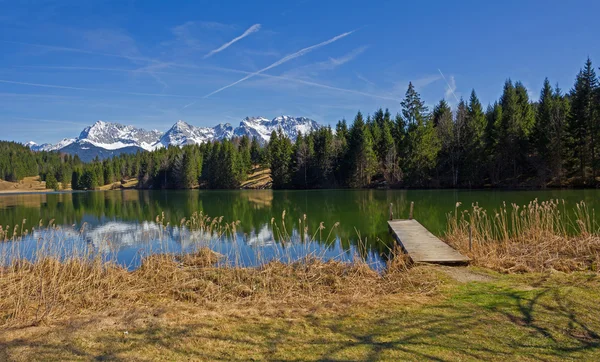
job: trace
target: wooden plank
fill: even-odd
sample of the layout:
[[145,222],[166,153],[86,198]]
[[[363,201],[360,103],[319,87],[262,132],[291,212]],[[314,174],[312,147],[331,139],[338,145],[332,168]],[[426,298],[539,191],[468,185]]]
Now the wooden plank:
[[389,228],[393,236],[403,249],[411,258],[415,262],[421,262],[441,264],[461,264],[468,263],[470,259],[440,240],[417,221],[413,219],[409,220],[392,220],[388,221]]

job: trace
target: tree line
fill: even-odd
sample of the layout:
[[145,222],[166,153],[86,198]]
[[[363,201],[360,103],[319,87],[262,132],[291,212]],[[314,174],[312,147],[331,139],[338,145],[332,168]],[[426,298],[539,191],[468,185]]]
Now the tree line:
[[461,99],[453,110],[443,98],[430,111],[413,85],[409,84],[399,112],[394,116],[387,110],[380,109],[365,117],[359,110],[350,125],[343,119],[334,126],[323,127],[308,134],[299,134],[294,142],[280,130],[272,133],[269,142],[263,145],[255,138],[244,137],[181,147],[170,147],[131,155],[124,154],[102,161],[97,159],[90,163],[82,163],[78,157],[52,152],[33,152],[24,146],[13,142],[0,142],[0,177],[13,182],[27,176],[41,175],[53,188],[70,183],[73,189],[92,189],[121,180],[137,178],[139,188],[167,189],[182,188],[238,188],[256,165],[271,169],[272,188],[340,188],[387,187],[456,188],[501,187],[556,187],[565,186],[594,187],[599,185],[600,149],[600,86],[590,58],[577,75],[572,89],[567,93],[545,79],[538,101],[529,100],[528,91],[520,81],[506,80],[500,99],[484,108],[473,89],[467,100]]
[[83,164],[77,155],[73,156],[66,154],[60,154],[56,152],[34,152],[28,147],[19,143],[6,141],[0,141],[0,179],[12,182],[16,182],[26,177],[37,176],[42,176],[42,180],[46,180],[48,176],[52,179],[62,182],[69,182],[71,178],[73,166]]
[[337,123],[335,131],[327,127],[307,135],[299,136],[294,145],[281,133],[273,133],[267,149],[275,188],[378,187],[412,187],[435,188],[446,187],[473,188],[489,186],[494,187],[559,187],[563,186],[596,187],[600,184],[598,172],[600,168],[600,86],[590,58],[577,75],[574,86],[569,92],[565,92],[545,79],[538,101],[530,101],[527,89],[520,81],[506,80],[500,99],[484,108],[473,89],[467,101],[461,98],[454,110],[442,98],[430,112],[413,85],[409,84],[399,113],[393,118],[389,111],[380,109],[365,118],[359,111],[350,126],[343,120]]

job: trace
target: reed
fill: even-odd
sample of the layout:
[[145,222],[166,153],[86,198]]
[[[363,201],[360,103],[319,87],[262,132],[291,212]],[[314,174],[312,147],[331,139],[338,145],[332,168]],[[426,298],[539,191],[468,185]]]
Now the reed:
[[[51,223],[34,230],[11,235],[11,246],[0,258],[0,325],[35,325],[63,317],[101,311],[127,310],[138,307],[153,307],[183,303],[219,308],[246,305],[287,305],[305,308],[326,303],[346,304],[367,302],[373,298],[396,293],[430,293],[436,290],[438,282],[431,272],[424,269],[411,268],[404,257],[394,258],[382,272],[375,271],[359,256],[348,262],[329,260],[310,251],[315,240],[312,236],[325,231],[325,226],[321,223],[316,231],[309,230],[306,216],[301,217],[303,234],[298,241],[288,231],[283,214],[281,221],[272,221],[273,238],[287,245],[281,253],[269,258],[263,258],[257,248],[258,267],[244,267],[240,255],[221,255],[207,247],[208,241],[226,237],[235,239],[238,222],[223,223],[223,217],[212,218],[197,212],[191,217],[181,220],[178,228],[186,230],[198,246],[193,253],[170,253],[166,247],[143,257],[139,268],[132,271],[116,263],[114,258],[106,258],[94,252],[92,247],[70,245],[74,230],[57,226]],[[158,215],[155,222],[163,234],[173,227],[165,222],[165,215]],[[35,250],[23,250],[25,236],[37,237]],[[294,248],[302,248],[304,257],[294,260]],[[78,232],[83,236],[84,226]],[[70,250],[66,256],[63,250]]]
[[[569,271],[598,271],[600,264],[600,230],[594,210],[590,210],[584,202],[577,203],[572,209],[568,208],[564,200],[553,200],[540,202],[536,199],[523,206],[512,204],[508,207],[505,203],[491,213],[476,204],[471,205],[470,209],[461,211],[459,202],[454,211],[448,214],[447,230],[445,236],[447,241],[459,250],[473,259],[473,264],[504,272]],[[469,243],[469,230],[472,236]]]

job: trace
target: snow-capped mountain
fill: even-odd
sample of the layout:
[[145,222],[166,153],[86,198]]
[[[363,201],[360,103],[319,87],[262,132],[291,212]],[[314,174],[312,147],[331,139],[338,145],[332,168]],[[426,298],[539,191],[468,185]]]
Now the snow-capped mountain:
[[46,143],[41,145],[31,142],[25,144],[35,151],[58,151],[71,154],[77,154],[83,161],[90,161],[97,156],[102,159],[122,153],[135,153],[139,151],[150,151],[161,147],[180,146],[191,144],[199,144],[216,140],[229,139],[246,135],[251,138],[256,137],[259,142],[264,144],[269,141],[271,133],[280,129],[294,142],[299,132],[306,134],[321,127],[314,121],[304,117],[279,116],[271,120],[261,117],[247,117],[242,120],[237,128],[228,123],[219,124],[214,127],[199,127],[193,126],[181,120],[177,122],[164,134],[157,130],[149,131],[131,126],[126,126],[121,124],[98,121],[81,132],[78,138],[72,139],[65,139],[55,145]]
[[215,139],[215,133],[213,128],[203,127],[195,127],[183,121],[179,120],[160,138],[160,144],[165,147],[173,145],[176,146],[181,146],[191,144],[199,144],[211,141],[211,140]]
[[59,150],[77,141],[77,139],[69,139],[65,138],[56,144],[45,143],[40,145],[36,144],[37,143],[31,141],[26,144],[31,150],[36,151],[54,151]]
[[250,137],[250,138],[255,137],[260,141],[265,143],[269,141],[271,133],[280,129],[293,141],[295,141],[299,132],[306,134],[319,128],[319,125],[313,120],[303,117],[296,118],[289,116],[280,116],[271,120],[261,117],[246,117],[234,131],[235,136],[241,136],[246,135]]
[[127,126],[116,123],[110,123],[98,121],[91,126],[85,128],[80,134],[77,140],[80,143],[89,143],[97,147],[112,150],[133,146],[142,148],[146,150],[151,150],[155,148],[156,144],[160,139],[163,133],[157,130],[149,131],[131,126]]

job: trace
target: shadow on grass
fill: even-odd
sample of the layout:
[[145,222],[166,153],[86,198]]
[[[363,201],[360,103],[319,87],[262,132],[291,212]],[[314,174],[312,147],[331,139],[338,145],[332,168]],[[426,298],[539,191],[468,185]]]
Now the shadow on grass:
[[380,305],[335,315],[326,313],[304,314],[288,317],[275,317],[271,314],[227,315],[203,317],[177,325],[159,320],[136,327],[136,316],[121,324],[133,326],[126,335],[122,328],[94,329],[100,320],[91,320],[76,326],[65,326],[60,329],[49,330],[33,339],[15,339],[0,345],[0,357],[12,356],[23,347],[30,349],[38,360],[54,359],[119,360],[144,359],[185,360],[381,360],[425,360],[442,361],[462,359],[504,360],[514,358],[557,360],[565,358],[596,359],[600,353],[600,306],[594,301],[595,294],[588,295],[562,288],[544,288],[524,290],[497,287],[484,283],[471,283],[438,305],[415,306],[389,305],[385,309]]

